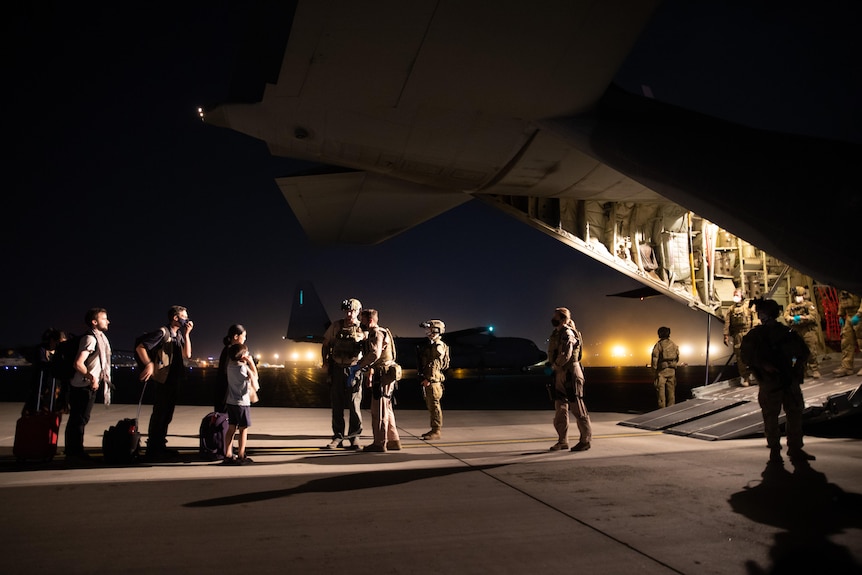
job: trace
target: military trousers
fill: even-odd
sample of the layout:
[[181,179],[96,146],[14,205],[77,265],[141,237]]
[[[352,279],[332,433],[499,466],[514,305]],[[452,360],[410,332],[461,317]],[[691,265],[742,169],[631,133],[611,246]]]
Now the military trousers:
[[443,383],[432,383],[423,389],[424,393],[426,406],[429,412],[430,420],[430,425],[431,431],[438,431],[442,429],[443,421],[443,417],[441,405],[441,399],[443,395]]
[[801,449],[803,445],[803,434],[802,417],[804,406],[804,397],[798,384],[782,385],[780,381],[759,382],[758,401],[761,408],[765,434],[768,446],[772,449],[780,449],[780,428],[779,417],[783,408],[786,420],[785,425],[788,449]]
[[[350,388],[345,387],[348,377],[348,367],[332,365],[329,370],[331,414],[332,440],[339,440],[358,437],[362,434],[362,419],[361,410],[362,390],[361,379],[357,373],[357,382]],[[344,411],[348,409],[348,419],[346,425]]]
[[658,407],[662,408],[671,406],[675,404],[675,389],[676,383],[675,372],[675,368],[664,368],[666,369],[657,370],[654,385],[656,390]]
[[571,401],[559,399],[555,400],[555,413],[553,423],[555,429],[558,435],[558,443],[564,444],[568,444],[568,440],[570,420],[570,413],[574,416],[579,432],[579,442],[586,443],[590,443],[592,435],[590,418],[584,403],[583,398],[578,397]]
[[370,407],[372,422],[373,444],[385,447],[388,442],[396,441],[400,441],[400,437],[397,429],[394,412],[392,407],[391,390],[394,386],[390,383],[388,392],[384,390],[385,395],[378,397],[373,392]]
[[748,331],[741,331],[730,334],[729,339],[731,340],[733,348],[733,352],[736,359],[737,367],[740,377],[747,380],[751,373],[749,366],[741,359],[740,350],[742,340]]
[[862,320],[854,327],[850,321],[846,321],[841,330],[840,337],[842,357],[841,367],[847,370],[854,370],[854,361],[857,344],[862,346]]

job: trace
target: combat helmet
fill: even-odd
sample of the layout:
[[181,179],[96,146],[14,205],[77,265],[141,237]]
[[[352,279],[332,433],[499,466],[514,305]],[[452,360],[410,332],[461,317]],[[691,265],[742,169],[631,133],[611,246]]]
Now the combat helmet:
[[433,320],[428,320],[421,323],[418,325],[421,327],[431,331],[434,335],[442,335],[445,331],[445,325],[443,321],[436,319],[431,319]]
[[359,300],[354,298],[349,298],[351,299],[346,299],[342,301],[341,305],[341,309],[345,311],[348,310],[359,311],[362,309],[362,305]]

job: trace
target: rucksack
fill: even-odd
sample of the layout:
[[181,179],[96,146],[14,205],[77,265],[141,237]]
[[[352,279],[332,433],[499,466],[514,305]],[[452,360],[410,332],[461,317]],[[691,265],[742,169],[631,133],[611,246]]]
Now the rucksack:
[[[675,343],[669,340],[660,340],[659,345],[660,352],[659,354],[658,365],[660,369],[669,368],[675,368],[678,366],[679,358],[679,348]],[[664,362],[665,368],[661,367]]]
[[[162,336],[162,340],[160,344],[146,351],[151,362],[156,363],[152,377],[157,383],[163,383],[166,381],[172,361],[172,357],[173,345],[165,345],[171,341],[166,338],[168,331],[163,325],[160,329]],[[152,336],[153,332],[146,332],[136,337],[133,348],[135,360],[139,370],[146,367],[140,358],[137,352],[137,347]]]
[[51,362],[51,370],[54,377],[63,381],[68,381],[72,379],[76,371],[75,366],[75,361],[78,354],[82,336],[77,336],[70,334],[66,340],[58,343],[53,355]]
[[794,331],[777,323],[780,327],[771,328],[767,333],[767,340],[770,346],[768,352],[769,360],[784,376],[801,382],[804,371],[810,352],[804,340]]
[[223,412],[211,412],[202,419],[199,430],[199,453],[204,459],[213,460],[222,459],[225,455],[225,441],[229,423],[227,414]]

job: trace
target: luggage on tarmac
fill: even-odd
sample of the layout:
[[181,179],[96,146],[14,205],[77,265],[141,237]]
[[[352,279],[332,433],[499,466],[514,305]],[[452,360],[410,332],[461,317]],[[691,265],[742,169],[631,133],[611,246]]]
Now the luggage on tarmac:
[[39,389],[36,412],[32,414],[23,415],[17,420],[13,448],[13,454],[19,462],[26,460],[37,460],[50,461],[56,455],[61,418],[61,414],[53,412],[53,402],[56,386],[56,379],[51,378],[51,402],[48,410],[43,412],[41,403],[43,380],[48,377],[41,371],[39,378]]
[[137,418],[125,418],[118,421],[116,425],[110,427],[104,432],[102,444],[103,458],[106,463],[125,464],[135,463],[139,455],[141,435],[139,431]]
[[144,382],[135,418],[128,418],[120,419],[115,426],[110,426],[103,434],[102,447],[103,459],[105,463],[122,464],[129,464],[137,462],[140,454],[141,435],[138,425],[144,393],[148,382]]
[[199,439],[199,451],[202,458],[210,460],[216,460],[223,459],[225,455],[225,437],[229,426],[228,417],[226,413],[214,411],[204,416],[200,424]]

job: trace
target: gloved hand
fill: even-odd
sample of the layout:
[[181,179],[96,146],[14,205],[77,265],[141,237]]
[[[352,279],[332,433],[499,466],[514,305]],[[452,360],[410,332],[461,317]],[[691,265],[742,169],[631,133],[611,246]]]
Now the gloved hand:
[[855,326],[859,324],[860,318],[859,314],[857,314],[850,318],[851,325]]
[[801,316],[799,315],[795,315],[793,318],[794,323],[798,323],[797,324],[801,322]]

